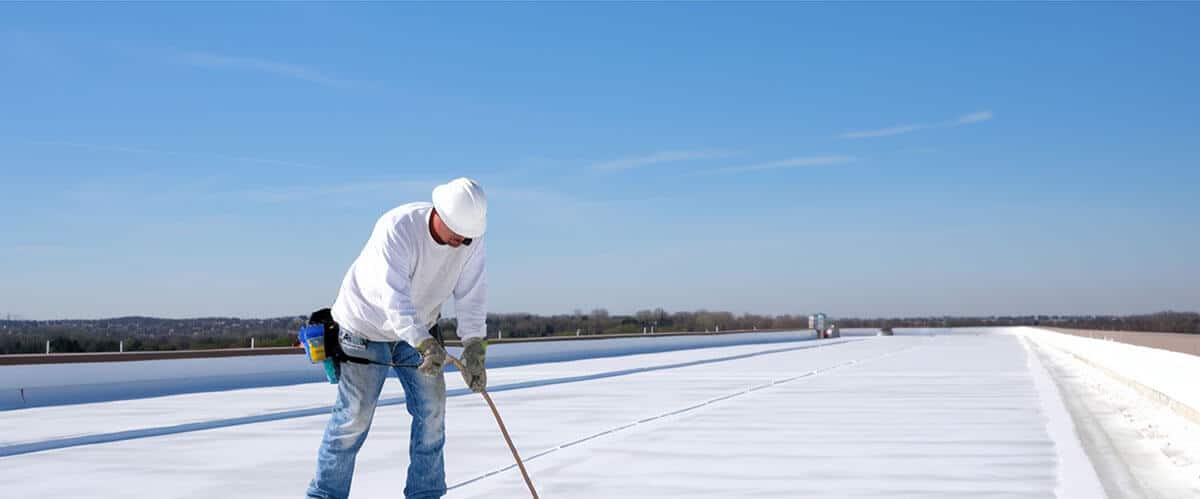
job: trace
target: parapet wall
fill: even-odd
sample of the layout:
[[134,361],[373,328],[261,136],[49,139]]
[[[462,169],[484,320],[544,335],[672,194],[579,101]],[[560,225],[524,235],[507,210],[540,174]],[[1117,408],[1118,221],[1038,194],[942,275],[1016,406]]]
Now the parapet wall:
[[1167,340],[1151,338],[1138,338],[1137,335],[1172,334],[1168,333],[1125,333],[1133,336],[1128,343],[1105,338],[1102,333],[1111,334],[1115,332],[1096,331],[1098,338],[1072,331],[1068,332],[1043,328],[1028,327],[1020,329],[1023,334],[1042,345],[1065,352],[1092,366],[1097,368],[1148,397],[1165,405],[1180,415],[1200,424],[1200,376],[1200,356],[1134,344],[1138,343],[1180,346],[1185,350],[1190,346],[1187,342],[1200,340],[1189,335]]
[[[91,361],[44,364],[0,365],[0,410],[56,405],[98,402],[179,394],[325,381],[323,370],[311,364],[299,349],[283,349],[282,354],[264,354],[191,358],[165,358],[150,360],[122,360],[113,354],[103,361]],[[789,342],[814,339],[814,333],[807,331],[710,335],[644,336],[573,341],[497,342],[488,347],[488,364],[489,368],[591,358],[724,346]],[[457,356],[462,349],[450,346],[450,353]]]

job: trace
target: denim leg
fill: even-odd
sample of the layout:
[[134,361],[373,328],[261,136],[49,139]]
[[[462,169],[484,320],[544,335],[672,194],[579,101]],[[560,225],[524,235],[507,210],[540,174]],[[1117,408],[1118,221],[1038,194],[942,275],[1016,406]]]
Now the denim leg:
[[[444,461],[446,395],[445,381],[443,375],[431,376],[422,374],[414,368],[394,368],[404,388],[407,409],[412,418],[410,437],[410,461],[404,494],[407,499],[434,499],[442,497],[446,492]],[[398,364],[415,364],[420,362],[420,353],[406,343],[400,342],[393,351],[393,361]]]
[[[347,362],[341,364],[337,398],[318,453],[318,463],[316,475],[310,483],[306,497],[324,499],[346,499],[349,495],[357,454],[367,436],[388,368],[384,366],[352,363]],[[386,357],[388,353],[388,344],[343,337],[342,346],[352,355],[369,358]]]

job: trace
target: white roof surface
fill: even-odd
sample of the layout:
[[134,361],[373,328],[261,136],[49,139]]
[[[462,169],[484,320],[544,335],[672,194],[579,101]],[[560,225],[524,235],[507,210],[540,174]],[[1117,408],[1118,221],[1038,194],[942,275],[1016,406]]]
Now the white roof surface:
[[[1094,472],[1076,439],[1069,418],[1044,370],[1015,335],[957,333],[953,335],[872,337],[709,348],[492,369],[488,372],[492,394],[543,498],[612,498],[978,497],[982,498],[1105,497]],[[90,497],[301,497],[315,467],[316,452],[335,392],[331,385],[311,384],[8,411],[0,419],[0,448],[12,455],[0,458],[0,489],[9,497],[67,498]],[[458,373],[448,373],[447,498],[528,498],[524,484],[482,398],[465,391]],[[369,438],[358,457],[353,497],[401,497],[407,460],[409,418],[401,403],[379,407]],[[382,397],[394,400],[403,395],[398,382],[390,380]]]

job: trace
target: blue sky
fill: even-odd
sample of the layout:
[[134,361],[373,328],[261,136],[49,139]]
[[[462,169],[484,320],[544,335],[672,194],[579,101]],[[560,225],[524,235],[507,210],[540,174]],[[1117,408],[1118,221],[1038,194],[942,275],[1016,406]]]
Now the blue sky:
[[377,216],[399,203],[427,199],[432,186],[459,175],[478,178],[490,195],[489,266],[492,311],[550,313],[605,307],[618,314],[653,307],[848,316],[1122,313],[1200,309],[1198,245],[1200,124],[1197,5],[420,4],[1,4],[0,14],[0,311],[34,319],[147,315],[171,317],[297,315],[330,302]]

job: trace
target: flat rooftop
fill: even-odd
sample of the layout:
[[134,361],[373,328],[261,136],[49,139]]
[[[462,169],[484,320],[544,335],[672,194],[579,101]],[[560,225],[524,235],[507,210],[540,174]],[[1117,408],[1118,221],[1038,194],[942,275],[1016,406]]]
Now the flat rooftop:
[[[775,344],[718,347],[490,369],[490,389],[542,497],[600,498],[757,497],[1103,497],[1098,479],[1070,429],[1069,417],[1045,372],[1019,335],[958,333],[946,335],[843,338]],[[0,461],[0,484],[15,497],[64,498],[142,495],[149,497],[300,497],[313,473],[317,449],[335,392],[333,385],[314,383],[8,411],[0,419],[0,447],[10,450]],[[448,498],[520,498],[529,495],[483,398],[464,389],[458,373],[447,373],[449,389],[447,461]],[[409,422],[398,381],[388,381],[369,437],[359,457],[352,493],[354,497],[399,497],[405,476]]]

